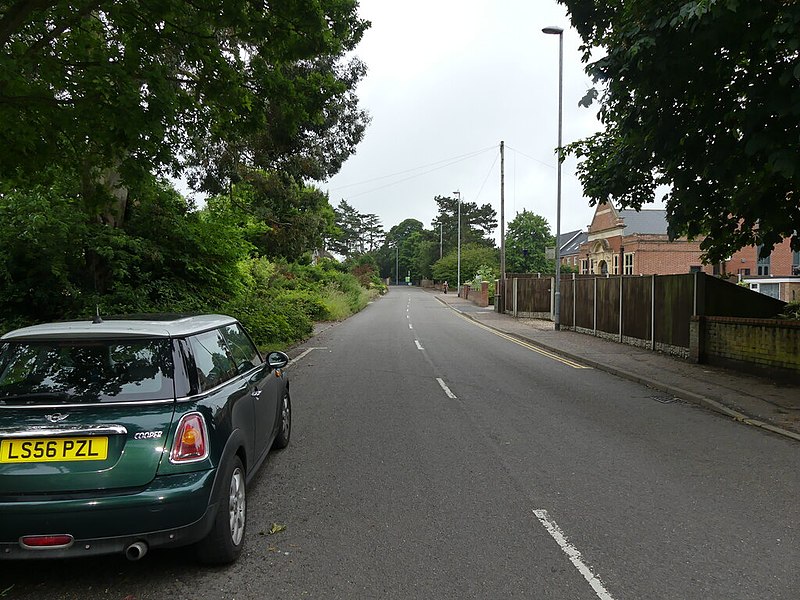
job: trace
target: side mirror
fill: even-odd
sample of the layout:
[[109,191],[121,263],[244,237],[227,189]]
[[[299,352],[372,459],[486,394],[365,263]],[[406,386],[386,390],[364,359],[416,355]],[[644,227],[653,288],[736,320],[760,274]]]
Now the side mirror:
[[274,351],[269,354],[267,358],[267,363],[271,369],[282,369],[286,367],[289,362],[289,357],[285,353],[278,351]]

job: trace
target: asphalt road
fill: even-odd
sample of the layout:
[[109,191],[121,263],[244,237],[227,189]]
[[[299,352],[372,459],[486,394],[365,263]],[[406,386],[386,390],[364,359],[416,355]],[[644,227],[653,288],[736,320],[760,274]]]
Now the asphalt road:
[[[361,313],[310,341],[290,367],[295,429],[289,448],[272,456],[250,488],[246,553],[234,567],[214,569],[198,567],[188,550],[153,552],[136,564],[117,557],[56,563],[0,563],[0,598],[222,599],[511,598],[590,600],[787,599],[800,598],[800,476],[797,469],[800,443],[740,425],[636,384],[547,355],[478,326],[418,289],[396,288]],[[273,522],[286,530],[269,534]]]

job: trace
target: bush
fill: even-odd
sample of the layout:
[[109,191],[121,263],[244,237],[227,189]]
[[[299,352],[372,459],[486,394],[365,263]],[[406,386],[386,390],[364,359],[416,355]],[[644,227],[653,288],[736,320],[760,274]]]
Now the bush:
[[795,320],[800,321],[800,301],[794,301],[786,304],[781,312],[778,316],[779,319]]

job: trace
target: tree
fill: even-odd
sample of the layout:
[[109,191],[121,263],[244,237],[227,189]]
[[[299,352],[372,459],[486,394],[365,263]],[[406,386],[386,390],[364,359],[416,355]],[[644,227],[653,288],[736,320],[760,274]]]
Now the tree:
[[233,186],[229,195],[210,198],[204,211],[208,220],[236,226],[242,229],[245,238],[260,255],[270,258],[281,258],[291,261],[298,260],[304,253],[323,246],[325,237],[334,229],[334,210],[329,204],[327,195],[316,187],[300,185],[289,175],[254,171],[248,175],[247,180]]
[[508,225],[506,237],[506,264],[508,272],[519,273],[553,272],[554,268],[554,261],[545,258],[545,247],[554,247],[555,239],[551,234],[549,225],[545,218],[524,209]]
[[[469,281],[485,267],[491,268],[495,273],[499,271],[499,254],[497,250],[480,244],[469,244],[462,247],[461,258],[461,282]],[[433,265],[433,277],[437,280],[442,281],[447,280],[450,286],[455,287],[458,281],[458,262],[457,251],[451,251]]]
[[237,294],[242,286],[237,264],[251,249],[238,227],[227,223],[210,223],[169,185],[154,180],[131,189],[132,199],[126,210],[126,228],[113,228],[86,218],[81,210],[70,179],[66,178],[53,185],[34,186],[24,191],[8,190],[0,194],[0,282],[0,330],[33,322],[91,316],[98,306],[103,314],[149,312],[201,312],[218,311],[225,300]]
[[379,217],[374,214],[361,214],[345,200],[341,200],[338,207],[334,209],[335,215],[335,231],[329,238],[329,246],[333,251],[346,257],[376,251],[384,241],[385,235]]
[[420,276],[417,267],[417,246],[420,239],[419,235],[424,229],[424,225],[416,219],[410,218],[392,227],[386,235],[383,246],[375,253],[382,277],[389,277],[393,280],[398,279],[403,280],[410,271],[414,280]]
[[[489,203],[478,207],[477,203],[471,202],[461,202],[460,212],[461,216],[461,244],[479,244],[494,248],[494,240],[490,237],[497,225],[497,217],[496,212]],[[434,199],[438,206],[438,215],[431,225],[438,231],[441,222],[444,251],[447,252],[458,247],[458,199],[444,196],[436,196]]]
[[385,239],[385,234],[379,217],[375,214],[366,214],[362,216],[362,220],[364,247],[366,252],[373,252],[378,249]]
[[[783,238],[792,238],[792,248],[800,251],[800,166],[797,159],[800,148],[800,70],[797,60],[800,43],[800,3],[771,0],[744,3],[740,0],[635,0],[606,3],[593,0],[558,0],[568,8],[572,22],[582,36],[586,72],[601,82],[600,115],[605,131],[570,145],[568,151],[584,159],[578,172],[591,203],[612,200],[617,206],[637,208],[654,200],[657,186],[667,185],[666,204],[670,236],[706,237],[700,244],[709,263],[723,260],[735,250],[753,244],[763,245],[764,256]],[[594,48],[605,50],[603,58],[592,60]],[[594,90],[585,100],[598,95]]]
[[9,0],[0,9],[0,180],[26,186],[33,180],[50,184],[55,166],[61,175],[69,172],[80,185],[81,208],[116,227],[124,216],[128,186],[153,172],[187,173],[195,187],[218,194],[254,169],[287,173],[298,179],[322,179],[336,172],[361,138],[367,116],[358,109],[353,89],[365,71],[359,60],[344,62],[369,24],[356,16],[357,0],[319,0],[315,2],[261,2],[234,0],[206,3],[183,0],[35,0]]
[[390,229],[386,236],[386,244],[392,245],[399,243],[408,238],[414,233],[423,231],[424,227],[423,223],[413,218],[409,218],[394,226]]

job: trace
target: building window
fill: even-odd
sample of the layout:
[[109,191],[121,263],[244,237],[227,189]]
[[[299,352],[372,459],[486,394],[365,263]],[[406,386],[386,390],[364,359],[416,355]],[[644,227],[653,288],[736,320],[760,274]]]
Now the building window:
[[794,251],[792,255],[792,275],[800,275],[800,251]]
[[690,266],[690,273],[696,273],[701,272],[703,271],[702,266],[697,265],[694,265]]
[[580,271],[582,274],[586,274],[588,272],[587,259],[581,259],[580,262]]
[[771,254],[761,259],[761,251],[764,246],[760,245],[757,248],[757,274],[760,276],[766,276],[770,274],[771,258]]
[[619,274],[619,255],[615,254],[612,259],[612,272],[615,276]]
[[751,272],[750,269],[751,268],[741,268],[738,270],[738,274],[742,276],[749,276]]
[[623,275],[633,275],[634,271],[634,253],[624,253]]

